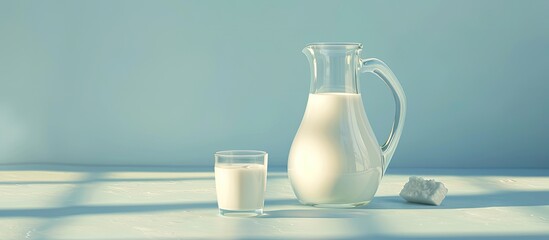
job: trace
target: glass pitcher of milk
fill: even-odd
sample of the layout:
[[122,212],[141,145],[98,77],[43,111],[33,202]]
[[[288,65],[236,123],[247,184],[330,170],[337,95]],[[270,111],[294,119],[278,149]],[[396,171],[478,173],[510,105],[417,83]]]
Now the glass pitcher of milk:
[[[288,174],[294,192],[300,203],[321,207],[354,207],[367,204],[372,200],[382,177],[395,151],[401,135],[405,118],[406,98],[400,83],[386,64],[375,58],[361,59],[359,55],[363,44],[355,43],[314,43],[305,47],[303,51],[310,63],[312,74],[309,97],[303,119],[291,146],[288,162]],[[396,104],[396,114],[391,132],[386,142],[380,146],[377,141],[366,115],[358,86],[358,73],[373,73],[383,80],[392,91]]]

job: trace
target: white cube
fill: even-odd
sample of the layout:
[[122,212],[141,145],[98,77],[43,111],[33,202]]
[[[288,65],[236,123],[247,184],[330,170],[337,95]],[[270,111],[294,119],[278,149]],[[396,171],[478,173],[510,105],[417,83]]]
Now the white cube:
[[400,196],[409,202],[420,203],[425,204],[436,205],[440,205],[443,200],[447,194],[448,190],[443,183],[432,180],[426,180],[420,177],[411,176],[400,193]]

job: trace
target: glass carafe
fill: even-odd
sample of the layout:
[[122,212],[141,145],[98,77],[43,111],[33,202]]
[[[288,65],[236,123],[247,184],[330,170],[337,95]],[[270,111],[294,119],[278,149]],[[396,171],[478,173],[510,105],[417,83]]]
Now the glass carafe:
[[[303,52],[309,60],[312,74],[309,97],[304,115],[291,147],[288,163],[288,174],[294,192],[300,203],[321,207],[354,207],[369,203],[373,198],[383,175],[394,153],[400,138],[405,118],[406,100],[402,87],[388,66],[378,59],[361,59],[359,55],[363,45],[357,43],[315,43],[304,47]],[[378,143],[366,115],[358,85],[358,74],[366,72],[373,73],[383,80],[392,91],[396,104],[396,116],[388,139],[381,147]]]

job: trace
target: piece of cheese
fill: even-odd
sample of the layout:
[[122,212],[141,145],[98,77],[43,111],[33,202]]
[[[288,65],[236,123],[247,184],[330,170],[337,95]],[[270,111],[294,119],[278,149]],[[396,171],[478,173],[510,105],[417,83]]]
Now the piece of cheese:
[[436,205],[440,205],[443,200],[447,194],[448,190],[443,183],[432,180],[426,180],[420,177],[411,176],[400,193],[400,196],[409,202],[420,203],[425,204]]

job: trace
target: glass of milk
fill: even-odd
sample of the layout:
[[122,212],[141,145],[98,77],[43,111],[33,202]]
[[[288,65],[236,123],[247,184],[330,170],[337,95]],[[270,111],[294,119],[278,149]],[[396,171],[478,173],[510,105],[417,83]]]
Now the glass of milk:
[[268,161],[268,155],[265,151],[247,150],[229,150],[227,151],[220,151],[215,153],[215,178],[217,199],[220,215],[225,216],[258,216],[263,214],[264,202],[264,197],[266,186],[267,165]]

